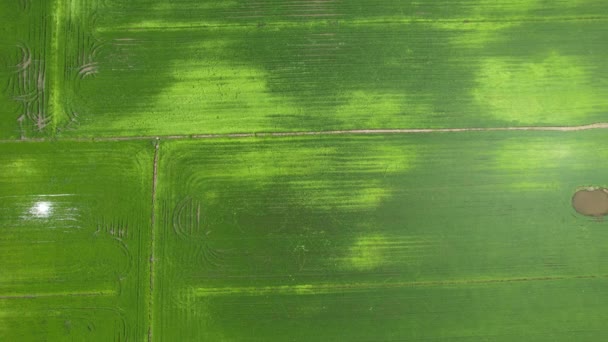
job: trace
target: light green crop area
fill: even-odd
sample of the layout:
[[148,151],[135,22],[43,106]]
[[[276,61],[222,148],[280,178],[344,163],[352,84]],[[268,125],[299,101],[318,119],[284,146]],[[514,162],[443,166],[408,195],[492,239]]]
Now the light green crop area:
[[146,256],[149,250],[150,220],[150,195],[152,183],[152,159],[153,147],[149,142],[127,143],[78,143],[26,143],[0,144],[0,270],[0,341],[15,341],[64,340],[97,341],[137,339],[145,334],[149,275]]
[[156,263],[155,332],[160,340],[277,341],[343,340],[356,341],[422,340],[468,338],[506,341],[530,338],[545,340],[602,340],[606,332],[601,326],[606,316],[604,305],[608,300],[603,288],[608,265],[604,260],[608,238],[606,222],[576,214],[569,203],[573,193],[582,185],[606,186],[607,167],[597,161],[608,157],[603,131],[572,133],[482,132],[396,136],[361,136],[165,142],[160,148]]
[[[584,216],[573,210],[574,193],[583,188],[608,188],[608,2],[601,0],[5,0],[0,2],[0,341],[260,341],[608,341],[608,224],[602,216]],[[600,215],[608,204],[592,204],[587,213]],[[603,197],[602,189],[578,198]]]

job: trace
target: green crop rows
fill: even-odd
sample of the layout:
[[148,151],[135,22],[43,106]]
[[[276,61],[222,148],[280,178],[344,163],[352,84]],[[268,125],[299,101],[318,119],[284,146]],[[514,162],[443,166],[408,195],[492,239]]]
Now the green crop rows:
[[600,217],[583,217],[572,208],[572,194],[584,187],[608,187],[608,118],[608,3],[598,0],[431,1],[185,0],[7,0],[0,3],[0,267],[0,341],[600,341],[608,339],[608,224]]
[[147,256],[150,245],[150,192],[153,174],[151,160],[153,149],[149,142],[97,143],[56,143],[10,143],[0,144],[0,255],[0,339],[5,341],[78,340],[132,340],[145,334],[149,287],[143,285],[149,278]]

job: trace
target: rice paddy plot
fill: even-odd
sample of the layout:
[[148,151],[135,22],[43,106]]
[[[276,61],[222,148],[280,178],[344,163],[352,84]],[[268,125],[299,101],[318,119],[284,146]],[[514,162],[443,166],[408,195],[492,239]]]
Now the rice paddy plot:
[[608,49],[604,43],[607,4],[598,1],[558,2],[529,1],[501,2],[479,0],[459,2],[435,1],[409,4],[398,1],[367,2],[251,1],[178,1],[89,1],[80,6],[64,7],[60,45],[65,53],[59,61],[64,71],[57,84],[61,95],[57,123],[58,136],[123,136],[280,131],[311,131],[339,129],[491,127],[557,125],[582,125],[604,121],[608,107],[606,78]]
[[153,146],[149,142],[93,143],[54,142],[50,143],[0,143],[0,271],[0,341],[72,340],[119,341],[141,339],[147,330],[148,262],[150,227]]
[[0,24],[2,35],[0,42],[0,139],[12,139],[30,136],[42,136],[50,134],[54,129],[51,112],[49,108],[51,100],[51,70],[54,63],[50,52],[52,43],[53,21],[53,1],[44,1],[18,0],[20,1],[3,1],[0,5]]
[[487,339],[502,341],[532,338],[536,340],[601,340],[605,338],[607,263],[605,247],[608,240],[605,220],[577,213],[571,200],[577,191],[590,187],[606,187],[606,166],[595,161],[608,157],[603,131],[574,132],[471,132],[395,135],[333,136],[172,141],[161,143],[157,192],[153,324],[154,337],[161,340],[278,341],[344,340],[357,341]]

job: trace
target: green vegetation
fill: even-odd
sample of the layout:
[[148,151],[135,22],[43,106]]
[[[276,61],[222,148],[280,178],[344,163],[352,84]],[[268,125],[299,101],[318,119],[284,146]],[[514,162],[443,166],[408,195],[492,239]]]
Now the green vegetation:
[[147,330],[148,263],[150,227],[150,196],[152,180],[152,146],[149,142],[97,143],[8,143],[0,144],[0,270],[0,341],[121,340],[140,340]]
[[543,340],[602,340],[604,336],[606,271],[606,222],[576,214],[569,201],[578,187],[591,184],[606,186],[606,166],[595,161],[608,157],[608,149],[602,146],[606,134],[600,131],[572,133],[486,132],[412,135],[320,137],[166,142],[160,146],[157,240],[155,330],[161,340],[236,340],[275,341],[346,340],[350,341],[471,338],[509,341],[528,338]]
[[0,139],[13,139],[26,136],[43,136],[52,133],[52,117],[49,107],[51,77],[49,71],[51,64],[48,60],[51,48],[50,34],[53,30],[51,22],[48,18],[52,12],[52,1],[38,1],[22,0],[20,1],[3,1],[0,5],[0,28],[2,36],[0,40],[0,82],[2,86],[0,96]]
[[[28,114],[20,134],[30,136],[39,134],[90,137],[379,128],[479,127],[547,125],[581,125],[602,121],[605,116],[608,68],[604,62],[608,53],[604,37],[606,5],[599,1],[520,1],[500,3],[484,0],[457,2],[436,1],[405,4],[401,1],[355,2],[215,1],[55,1],[40,10],[29,0],[23,0],[32,10],[6,19],[11,38],[3,48],[7,66],[20,64],[22,39],[39,36],[26,46],[42,54],[46,88],[41,91],[43,117]],[[2,123],[5,138],[20,136],[17,119],[24,110],[14,98],[34,90],[38,73],[28,72],[30,88],[9,91]],[[2,76],[16,83],[19,73],[12,70]],[[7,7],[3,13],[20,13],[14,0],[13,9]],[[39,35],[32,17],[44,24]]]
[[[97,23],[95,36],[106,43],[100,51],[98,79],[84,83],[78,94],[83,121],[80,127],[68,135],[142,135],[381,128],[520,126],[531,125],[577,125],[602,121],[608,104],[604,95],[608,86],[593,81],[608,75],[603,59],[608,53],[603,42],[604,20],[578,20],[580,7],[569,5],[565,17],[557,11],[538,12],[544,6],[528,2],[501,11],[499,6],[448,6],[441,2],[427,8],[388,2],[374,11],[360,1],[346,6],[333,3],[298,3],[293,5],[238,3],[230,6],[205,2],[205,6],[158,5],[152,14],[139,2],[131,2]],[[588,4],[579,4],[584,9],[591,10]],[[544,20],[535,22],[540,15]]]
[[[597,217],[582,216],[572,208],[573,193],[584,188],[608,188],[606,134],[608,106],[607,2],[601,0],[319,1],[297,0],[7,0],[0,3],[0,307],[0,341],[394,341],[399,340],[606,341],[608,252],[604,203],[583,209]],[[374,129],[456,129],[451,132],[370,132]]]

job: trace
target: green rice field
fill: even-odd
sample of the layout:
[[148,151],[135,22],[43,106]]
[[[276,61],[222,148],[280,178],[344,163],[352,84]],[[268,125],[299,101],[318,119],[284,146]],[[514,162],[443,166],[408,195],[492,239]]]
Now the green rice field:
[[149,276],[150,224],[153,146],[149,142],[73,143],[69,142],[35,143],[0,143],[0,270],[0,339],[4,341],[85,341],[89,340],[110,341],[139,340],[145,335],[148,324],[146,313],[149,309]]
[[[431,0],[427,1],[253,0],[5,0],[0,8],[0,341],[602,341],[608,339],[608,177],[608,2],[597,0]],[[577,202],[576,195],[592,197],[595,202]]]

